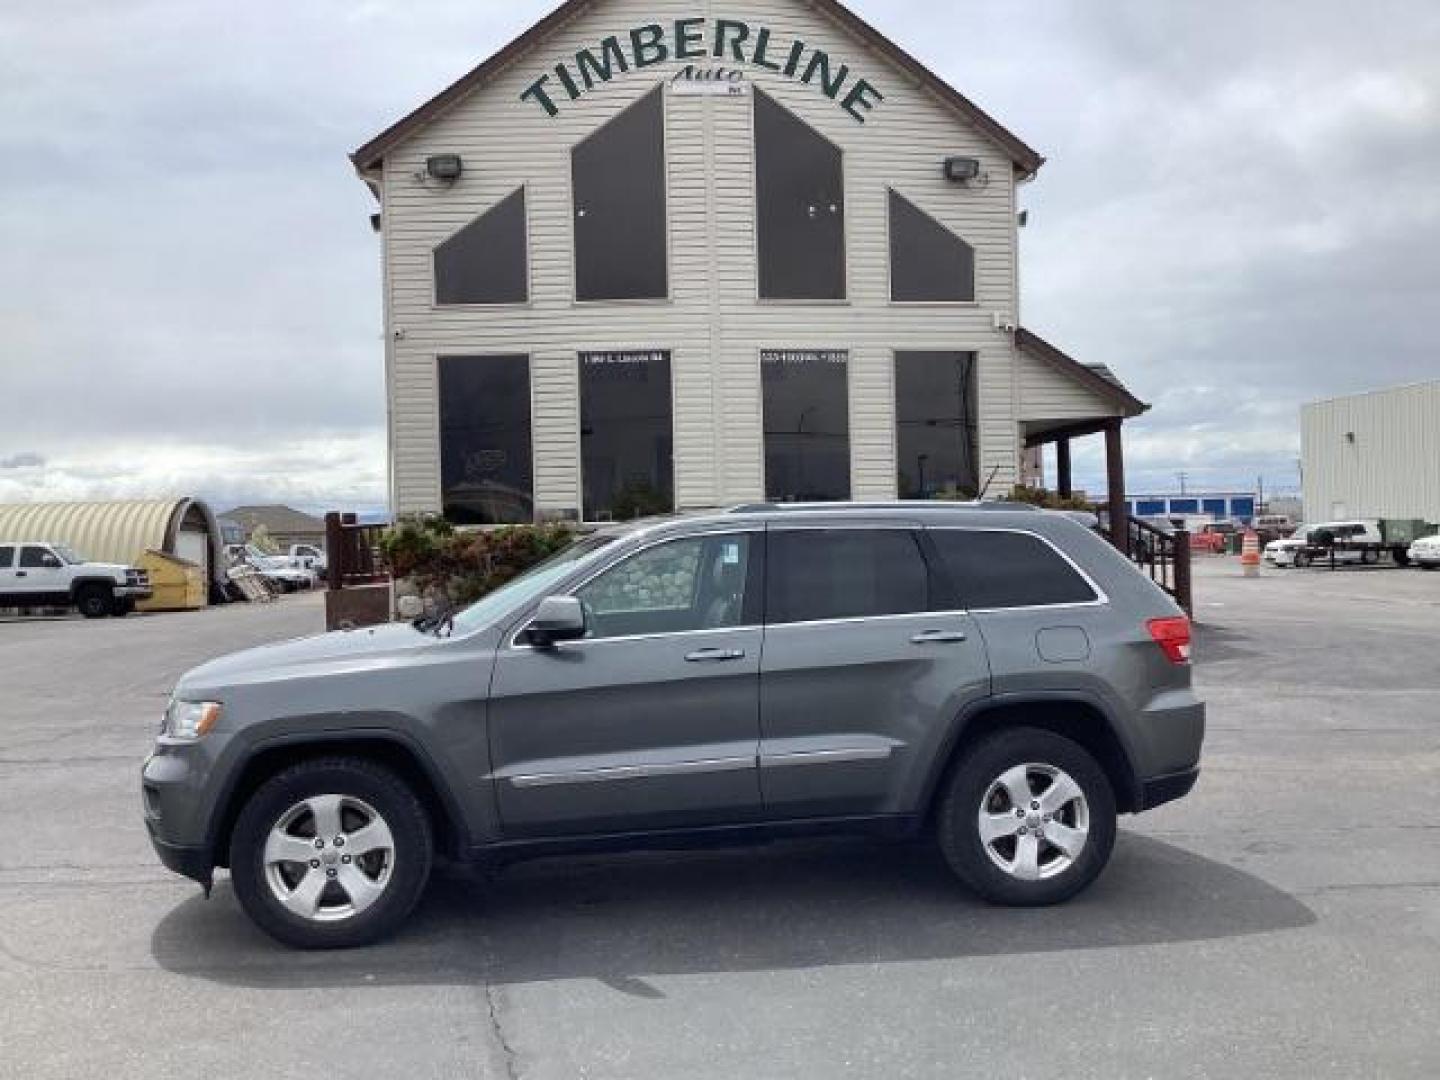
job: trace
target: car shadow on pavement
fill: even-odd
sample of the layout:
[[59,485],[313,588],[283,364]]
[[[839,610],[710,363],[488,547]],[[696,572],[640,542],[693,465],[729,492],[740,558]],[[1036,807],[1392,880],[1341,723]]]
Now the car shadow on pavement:
[[1304,927],[1317,919],[1306,906],[1257,877],[1154,839],[1122,832],[1111,866],[1089,891],[1064,906],[1042,909],[1006,909],[985,905],[956,883],[929,845],[888,846],[864,840],[795,841],[741,850],[633,854],[530,862],[491,875],[438,874],[420,907],[398,937],[367,949],[333,953],[296,953],[276,944],[249,924],[225,881],[209,902],[196,895],[170,911],[153,932],[150,951],[161,967],[178,974],[244,987],[481,984],[513,984],[589,977],[638,996],[659,996],[645,976],[786,969],[1125,947],[1228,938]]

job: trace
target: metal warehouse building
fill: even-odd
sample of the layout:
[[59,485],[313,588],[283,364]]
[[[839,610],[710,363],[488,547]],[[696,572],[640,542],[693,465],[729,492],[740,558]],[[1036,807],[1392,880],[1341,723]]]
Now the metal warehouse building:
[[147,551],[158,551],[200,566],[207,581],[223,585],[225,578],[222,538],[214,514],[204,502],[191,498],[98,502],[0,504],[0,542],[31,541],[64,543],[86,559],[134,566]]
[[752,501],[961,497],[1008,494],[1027,448],[1056,443],[1060,489],[1070,488],[1070,438],[1104,434],[1115,519],[1125,516],[1121,423],[1146,409],[1105,367],[1084,365],[1020,326],[1016,190],[1042,167],[1042,156],[835,0],[572,0],[459,81],[353,153],[352,161],[381,204],[374,221],[383,238],[391,503],[396,513],[445,511],[455,522],[485,524],[567,516],[593,520]]
[[1306,517],[1311,521],[1357,518],[1395,518],[1440,521],[1440,380],[1312,403],[1302,409],[1302,479]]

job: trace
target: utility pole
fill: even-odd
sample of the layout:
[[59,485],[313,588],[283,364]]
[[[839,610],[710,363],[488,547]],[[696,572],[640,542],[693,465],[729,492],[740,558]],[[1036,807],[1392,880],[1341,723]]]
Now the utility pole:
[[1179,481],[1180,495],[1184,497],[1187,493],[1186,487],[1188,478],[1188,472],[1182,471],[1177,473],[1178,481]]

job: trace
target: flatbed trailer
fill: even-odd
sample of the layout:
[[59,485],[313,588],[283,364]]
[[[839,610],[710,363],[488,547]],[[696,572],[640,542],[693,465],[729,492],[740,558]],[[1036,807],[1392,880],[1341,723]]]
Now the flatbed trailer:
[[[1342,565],[1379,565],[1388,553],[1397,567],[1408,567],[1411,561],[1408,553],[1409,543],[1349,541],[1338,540],[1328,544],[1322,543],[1310,543],[1294,554],[1294,567],[1325,566],[1333,570]],[[1358,560],[1337,560],[1337,554],[1358,553]]]

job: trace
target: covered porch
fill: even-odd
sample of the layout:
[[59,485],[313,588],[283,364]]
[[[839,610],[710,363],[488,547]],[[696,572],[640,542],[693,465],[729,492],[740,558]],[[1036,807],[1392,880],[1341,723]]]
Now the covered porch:
[[1107,497],[1102,509],[1111,541],[1123,552],[1130,553],[1130,524],[1125,494],[1126,490],[1123,423],[1148,411],[1149,406],[1134,396],[1107,367],[1082,363],[1023,327],[1016,334],[1020,389],[1019,430],[1026,449],[1055,445],[1056,469],[1053,488],[1064,499],[1074,496],[1072,441],[1097,434],[1104,437]]

